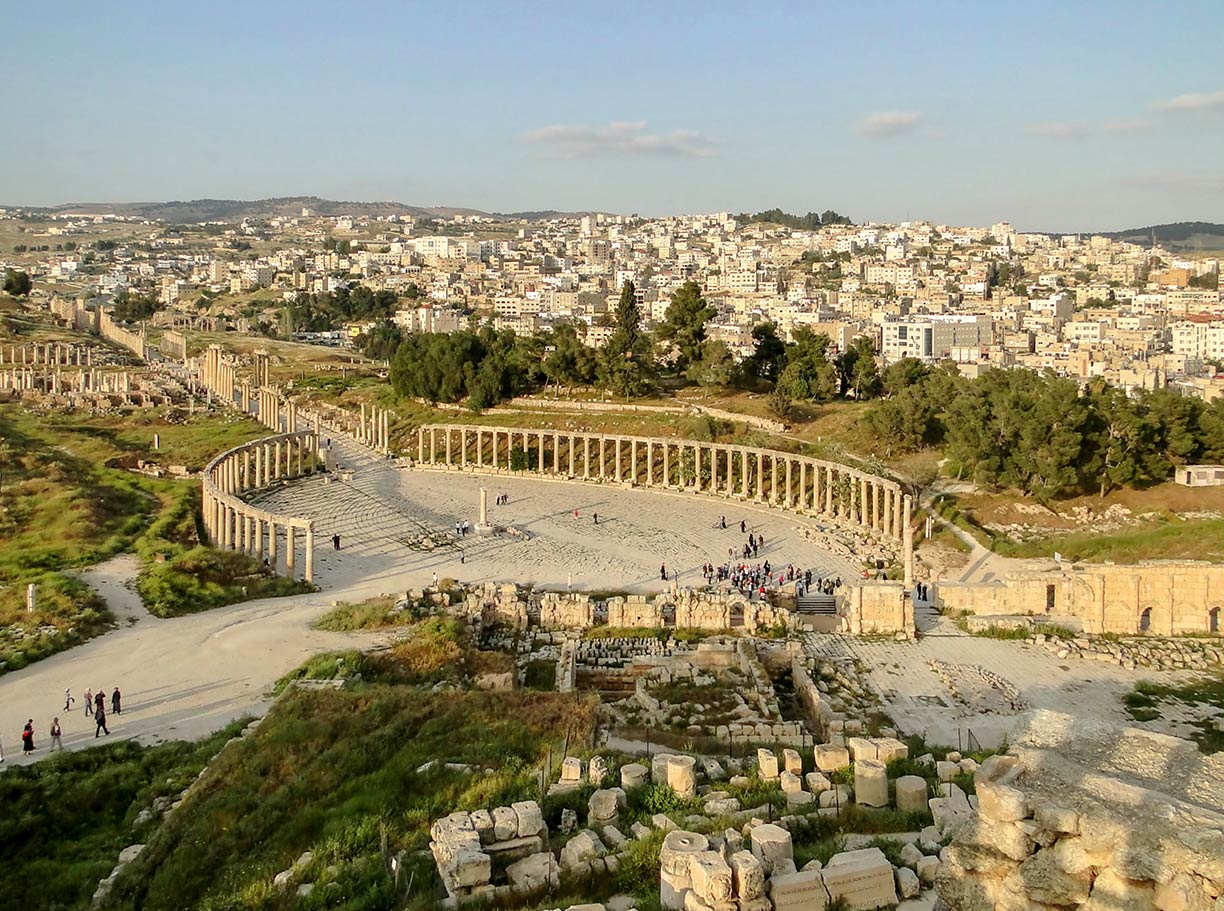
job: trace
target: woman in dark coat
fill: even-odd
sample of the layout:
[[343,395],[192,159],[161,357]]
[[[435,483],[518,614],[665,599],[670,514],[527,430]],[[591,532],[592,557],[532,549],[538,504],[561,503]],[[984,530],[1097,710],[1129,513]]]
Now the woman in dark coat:
[[22,736],[23,746],[23,751],[27,755],[35,750],[34,742],[33,738],[34,734],[32,718],[27,723],[23,730]]

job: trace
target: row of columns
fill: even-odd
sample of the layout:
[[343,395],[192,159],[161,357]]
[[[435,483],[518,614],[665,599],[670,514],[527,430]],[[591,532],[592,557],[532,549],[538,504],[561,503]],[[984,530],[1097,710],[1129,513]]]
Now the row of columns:
[[220,345],[213,344],[207,347],[202,364],[202,380],[204,387],[217,395],[226,403],[233,403],[236,386],[236,372],[234,367],[224,356],[223,351]]
[[58,343],[46,343],[19,346],[8,346],[6,358],[5,348],[0,348],[0,363],[30,365],[39,364],[69,366],[92,366],[92,348],[88,346],[83,347]]
[[95,368],[63,371],[59,368],[36,370],[31,367],[0,370],[0,391],[41,391],[53,394],[60,394],[65,392],[119,394],[133,391],[129,372],[105,372]]
[[389,411],[374,405],[367,405],[362,402],[360,424],[356,437],[358,441],[370,447],[385,453],[389,450]]
[[[298,477],[315,471],[318,457],[318,437],[312,431],[280,435],[244,444],[218,456],[206,469],[203,496],[204,527],[209,541],[214,547],[245,552],[257,560],[267,559],[279,572],[279,554],[283,552],[286,575],[296,576],[298,531],[303,532],[304,560],[303,579],[313,582],[313,524],[307,520],[275,515],[256,508],[241,499],[240,493],[269,485],[276,480]],[[283,550],[280,542],[282,532],[284,537]]]
[[839,465],[777,451],[705,442],[570,433],[562,431],[456,425],[424,425],[418,429],[418,462],[445,466],[538,471],[578,479],[624,482],[739,498],[818,515],[900,541],[909,523],[909,500],[897,483]]

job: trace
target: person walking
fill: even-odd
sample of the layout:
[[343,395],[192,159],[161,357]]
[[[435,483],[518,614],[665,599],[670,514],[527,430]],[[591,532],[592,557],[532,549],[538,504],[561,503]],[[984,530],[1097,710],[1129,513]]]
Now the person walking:
[[726,519],[724,514],[720,518],[720,525],[721,529],[726,529],[727,525],[726,524]]
[[121,694],[119,688],[115,687],[111,697],[112,705],[112,713],[116,715],[121,714]]
[[438,586],[438,576],[435,570],[432,574],[432,587],[436,590]]
[[660,572],[660,576],[661,580],[666,581],[667,579],[667,572],[665,563],[661,565]]
[[745,533],[747,531],[746,524],[746,520],[741,519],[740,525],[741,533]]
[[598,526],[599,520],[598,513],[593,511],[593,524]]
[[104,688],[100,688],[98,692],[94,696],[94,711],[95,715],[100,712],[104,712],[105,702]]
[[54,752],[57,748],[62,751],[63,749],[62,738],[62,731],[59,718],[54,717],[50,729],[50,737],[51,739],[50,752]]
[[29,719],[22,732],[23,752],[25,755],[29,755],[35,750],[33,720]]
[[338,551],[341,549],[340,540],[340,534],[333,534],[332,541],[334,550]]
[[93,712],[93,697],[92,690],[87,687],[84,697],[84,709],[86,717],[89,717]]
[[99,732],[103,732],[109,736],[109,730],[106,724],[106,716],[103,706],[100,702],[96,708],[94,714],[94,718],[96,725],[95,734],[95,738],[99,737]]
[[63,710],[66,712],[70,711],[72,705],[75,701],[70,692],[70,688],[66,688],[65,693],[65,705]]

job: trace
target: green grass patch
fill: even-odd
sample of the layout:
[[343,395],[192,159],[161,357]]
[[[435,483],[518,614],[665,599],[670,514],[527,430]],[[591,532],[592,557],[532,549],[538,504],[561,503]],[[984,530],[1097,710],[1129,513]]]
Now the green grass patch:
[[0,777],[0,801],[6,810],[0,817],[0,844],[4,844],[4,863],[0,865],[0,911],[50,911],[88,907],[99,880],[110,874],[122,849],[147,837],[153,825],[133,831],[135,817],[158,797],[172,797],[191,783],[210,758],[245,725],[240,720],[199,743],[172,742],[144,748],[133,741],[121,741],[83,751],[65,752],[31,765],[7,769]]
[[652,638],[664,641],[670,639],[680,642],[698,642],[715,635],[735,635],[731,630],[716,632],[693,628],[647,627],[611,627],[604,625],[596,625],[583,631],[582,638],[590,640],[625,638]]
[[[95,592],[78,579],[58,573],[46,572],[25,577],[22,581],[0,586],[0,673],[17,670],[33,662],[70,647],[102,633],[113,626],[115,619]],[[26,586],[29,582],[36,585],[36,611],[28,613]]]
[[1065,639],[1071,639],[1076,638],[1078,634],[1073,630],[1056,624],[1048,624],[1044,623],[1032,625],[1008,626],[999,626],[992,624],[984,628],[972,629],[963,618],[957,621],[957,626],[976,637],[1004,640],[1024,640],[1032,638],[1038,635],[1044,635],[1050,638]]
[[1145,527],[1108,534],[1087,532],[1064,535],[1055,535],[1023,542],[1016,542],[1009,539],[997,539],[992,549],[1004,556],[1024,558],[1047,557],[1056,549],[1068,560],[1076,561],[1132,563],[1155,559],[1224,561],[1224,519],[1184,521],[1171,516],[1155,527]]
[[[434,861],[427,851],[431,821],[452,811],[500,806],[538,796],[537,770],[549,746],[558,748],[568,732],[576,739],[589,737],[594,725],[594,701],[536,693],[435,692],[415,687],[362,684],[342,690],[294,690],[285,694],[253,734],[226,749],[193,790],[187,801],[149,840],[145,852],[116,883],[114,907],[147,911],[202,909],[265,909],[291,906],[272,888],[271,879],[309,849],[315,855],[303,879],[320,885],[317,898],[294,907],[362,909],[394,908],[398,900],[384,866],[385,855],[402,855],[416,895],[431,906],[435,880]],[[445,768],[444,762],[467,763],[477,770],[471,773]]]
[[527,663],[525,667],[523,684],[526,688],[539,691],[552,691],[556,689],[557,681],[557,662],[548,660],[534,660]]
[[174,617],[249,600],[273,597],[281,597],[315,591],[314,586],[303,581],[277,575],[246,554],[197,546],[162,563],[152,563],[137,578],[137,588],[147,609],[157,617]]
[[382,596],[355,603],[341,603],[315,622],[313,628],[326,631],[347,632],[366,630],[377,630],[409,625],[419,619],[412,610],[393,611],[395,599],[389,596]]

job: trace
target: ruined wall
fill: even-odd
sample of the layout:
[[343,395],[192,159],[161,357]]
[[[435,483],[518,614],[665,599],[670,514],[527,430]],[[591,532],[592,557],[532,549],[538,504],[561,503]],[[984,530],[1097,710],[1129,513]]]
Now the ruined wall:
[[977,813],[969,813],[952,827],[953,842],[945,851],[936,882],[941,897],[956,911],[988,911],[1015,909],[1208,909],[1221,907],[1224,882],[1224,756],[1202,756],[1191,742],[1136,729],[1111,727],[1052,712],[1036,712],[1027,717],[1010,755],[988,758],[975,775]]
[[903,633],[911,636],[915,630],[913,604],[903,583],[891,581],[864,581],[848,586],[844,594],[838,594],[839,625],[842,632],[853,634],[876,633]]
[[1002,581],[982,584],[937,583],[934,590],[937,605],[946,611],[980,615],[1036,615],[1073,616],[1081,620],[1084,632],[1129,634],[1142,633],[1171,636],[1187,633],[1218,633],[1224,630],[1224,565],[1195,562],[1151,562],[1131,565],[1054,564],[1049,568],[1007,574]]

